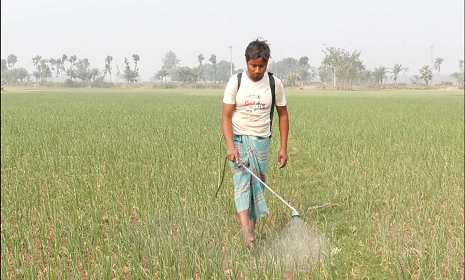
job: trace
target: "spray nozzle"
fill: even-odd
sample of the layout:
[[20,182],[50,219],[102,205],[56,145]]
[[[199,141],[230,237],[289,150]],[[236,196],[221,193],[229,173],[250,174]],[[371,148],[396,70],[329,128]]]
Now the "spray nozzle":
[[299,212],[295,211],[293,211],[291,219],[292,218],[300,218],[300,216]]

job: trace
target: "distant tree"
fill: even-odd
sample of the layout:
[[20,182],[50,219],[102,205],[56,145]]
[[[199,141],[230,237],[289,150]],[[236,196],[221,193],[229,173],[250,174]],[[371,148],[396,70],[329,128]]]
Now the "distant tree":
[[204,57],[201,52],[198,56],[199,65],[202,65],[202,61],[204,60]]
[[66,69],[65,71],[65,75],[69,77],[70,80],[76,80],[77,78],[77,73],[76,69],[74,69],[70,67],[71,68]]
[[455,72],[452,74],[451,75],[452,78],[456,79],[457,82],[462,89],[464,86],[464,81],[465,77],[464,70],[464,60],[459,60],[458,62],[459,72]]
[[66,60],[67,62],[68,56],[65,54],[63,54],[61,60],[61,65],[60,69],[61,67],[60,71],[61,73],[65,73],[66,69],[65,66]]
[[34,67],[35,68],[39,70],[38,67],[39,69],[39,64],[42,58],[41,56],[37,55],[36,56],[32,58],[32,63]]
[[374,76],[372,71],[370,70],[362,70],[359,76],[359,82],[360,84],[369,85],[373,85],[374,83]]
[[418,75],[414,75],[412,79],[411,80],[412,84],[417,85],[418,85],[420,80],[420,76]]
[[73,68],[77,60],[77,56],[75,55],[73,55],[69,57],[68,60],[69,61],[71,66],[69,67]]
[[296,59],[291,57],[287,57],[279,61],[273,61],[272,66],[273,73],[277,76],[282,77],[283,84],[287,82],[286,81],[287,74],[292,73],[299,73],[300,69],[299,60]]
[[180,62],[175,53],[170,50],[170,51],[166,53],[164,58],[162,61],[162,69],[165,69],[168,73],[169,76],[173,76],[176,75],[176,70]]
[[37,70],[33,71],[33,75],[37,82],[43,82],[47,80],[47,78],[48,78],[52,76],[52,72],[49,63],[50,62],[46,59],[42,59],[42,57],[38,55],[32,59],[33,63],[33,64],[36,69]]
[[48,59],[50,67],[52,72],[55,71],[56,71],[56,76],[58,76],[58,71],[60,71],[55,69],[59,68],[55,65],[57,65],[57,63],[56,59],[52,58],[51,58],[49,59]]
[[128,82],[126,83],[132,83],[137,82],[137,78],[139,77],[138,72],[137,63],[139,60],[139,56],[137,55],[133,55],[133,59],[135,64],[134,69],[132,69],[131,70],[129,61],[125,56],[125,60],[124,62],[126,66],[125,67],[122,74],[121,75],[122,78]]
[[77,63],[75,64],[76,68],[76,77],[80,79],[83,82],[89,82],[91,78],[90,69],[90,64],[88,59],[86,58],[82,59],[79,59]]
[[138,79],[136,78],[140,77],[139,74],[138,61],[139,63],[140,59],[139,55],[135,54],[132,55],[132,56],[134,64],[133,75],[133,82],[137,82]]
[[168,72],[162,67],[162,69],[158,70],[156,74],[155,74],[153,78],[156,80],[159,80],[163,82],[166,82],[166,77],[168,76]]
[[17,79],[21,82],[23,82],[24,79],[29,79],[29,74],[27,70],[23,67],[21,67],[17,69]]
[[199,65],[195,70],[196,81],[199,83],[200,82],[200,78],[202,75],[202,62],[204,59],[204,57],[201,52],[198,56]]
[[[296,59],[292,57],[287,57],[289,58],[284,58],[283,60],[285,67],[285,76],[287,79],[288,75],[289,74],[294,73],[298,73],[299,69],[299,61]],[[295,77],[295,75],[292,75],[288,77],[296,78]]]
[[2,72],[8,70],[7,61],[6,59],[1,59],[1,70]]
[[[77,56],[75,55],[68,57],[64,54],[62,59],[63,65],[65,61],[67,61],[71,64],[70,65],[65,72],[65,75],[69,77],[71,81],[72,80],[76,80],[77,78],[77,72],[75,68],[75,64],[77,60]],[[63,60],[64,59],[66,60]]]
[[92,81],[94,81],[98,78],[100,77],[101,73],[101,71],[97,68],[92,68],[90,71],[90,76]]
[[438,71],[438,75],[440,75],[441,66],[444,60],[443,58],[439,58],[439,57],[435,59],[434,65],[434,69]]
[[309,58],[305,56],[304,56],[299,59],[299,71],[301,86],[304,86],[306,78],[309,76],[309,72],[308,71],[310,67],[309,63],[308,65]]
[[7,61],[8,67],[10,70],[14,68],[15,63],[17,62],[17,58],[16,55],[12,54],[11,54],[7,57]]
[[455,72],[449,76],[453,77],[452,78],[456,79],[457,82],[460,87],[463,88],[464,86],[464,73],[462,72]]
[[286,84],[289,86],[295,86],[297,81],[300,80],[301,80],[301,76],[297,73],[288,73],[286,77]]
[[271,59],[270,60],[268,63],[268,65],[267,70],[277,76],[276,67],[275,69],[276,65],[276,61]]
[[325,47],[326,49],[322,50],[325,55],[321,65],[325,65],[332,75],[333,85],[338,87],[338,89],[350,89],[352,86],[353,80],[357,79],[362,71],[365,70],[365,67],[360,59],[361,51],[350,52],[340,48],[330,47]]
[[328,47],[324,44],[325,48],[326,49],[322,50],[325,55],[325,56],[321,64],[325,66],[331,73],[333,84],[333,86],[336,86],[337,82],[337,72],[342,65],[342,58],[344,50],[340,48],[332,47]]
[[211,72],[213,72],[213,76],[212,81],[215,82],[216,72],[216,62],[217,64],[216,56],[213,54],[212,54],[209,60],[212,64],[213,71]]
[[[225,82],[229,81],[230,77],[230,69],[231,65],[229,61],[223,60],[222,60],[216,64],[217,72],[216,81],[223,82]],[[233,65],[233,70],[234,68],[234,63]]]
[[35,70],[32,72],[32,76],[36,79],[36,82],[40,82],[41,74],[40,75],[39,71]]
[[65,70],[61,70],[63,69],[62,60],[63,59],[59,58],[55,60],[55,65],[56,77],[57,77]]
[[361,51],[355,51],[351,53],[349,52],[345,52],[344,59],[345,61],[342,74],[343,80],[343,84],[342,86],[344,90],[344,83],[345,85],[346,83],[345,90],[352,89],[352,87],[353,81],[359,78],[361,74],[365,69],[365,67],[362,60],[360,59]]
[[187,67],[180,67],[177,69],[174,79],[182,83],[190,83],[195,81],[195,77],[196,75],[194,70],[186,66]]
[[405,76],[407,76],[410,70],[408,67],[404,67],[403,71],[402,71]]
[[116,65],[117,70],[116,77],[116,83],[118,83],[119,79],[118,79],[121,75],[120,69],[118,65]]
[[110,74],[110,80],[109,80],[111,84],[111,77],[112,65],[111,65],[113,58],[112,56],[108,55],[105,60],[105,71],[104,69],[102,80],[103,80],[107,73]]
[[432,80],[433,75],[431,70],[429,66],[427,64],[420,69],[420,78],[424,80],[426,84],[427,86],[428,84],[428,82]]
[[124,59],[125,66],[126,65],[121,76],[124,80],[126,80],[128,84],[133,82],[133,77],[132,70],[129,65],[129,62],[126,56]]
[[331,70],[327,65],[323,65],[322,63],[318,69],[318,74],[320,81],[323,85],[323,88],[326,88],[326,83],[331,81],[332,75]]
[[28,80],[29,75],[28,71],[25,68],[21,67],[20,68],[16,68],[10,71],[11,73],[11,81],[14,82],[18,82],[18,81],[22,83],[26,77]]
[[376,81],[381,85],[382,85],[388,71],[386,67],[380,66],[379,67],[374,69],[373,73],[373,77],[374,75]]
[[401,64],[397,64],[397,62],[391,69],[390,71],[393,75],[392,74],[391,78],[394,77],[395,84],[397,87],[398,83],[398,77],[400,72],[404,69]]
[[42,82],[46,81],[48,79],[46,78],[52,77],[52,72],[47,59],[41,59],[39,64],[40,80]]

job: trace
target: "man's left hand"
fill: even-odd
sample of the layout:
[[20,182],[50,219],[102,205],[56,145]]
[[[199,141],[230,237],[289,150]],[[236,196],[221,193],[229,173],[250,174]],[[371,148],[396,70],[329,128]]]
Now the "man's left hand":
[[286,166],[288,159],[288,155],[286,150],[280,150],[279,154],[278,155],[278,160],[279,168],[282,168]]

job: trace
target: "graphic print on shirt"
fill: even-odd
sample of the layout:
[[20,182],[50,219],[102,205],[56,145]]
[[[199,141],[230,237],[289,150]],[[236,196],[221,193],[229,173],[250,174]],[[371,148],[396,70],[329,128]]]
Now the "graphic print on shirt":
[[[266,109],[268,106],[260,100],[262,96],[263,95],[257,94],[249,94],[247,97],[243,106],[245,107],[245,113],[241,113],[242,117],[242,119],[246,119],[250,121],[258,121],[261,117],[261,115],[257,114],[256,110]],[[263,94],[265,94],[265,93],[268,89],[267,88]]]

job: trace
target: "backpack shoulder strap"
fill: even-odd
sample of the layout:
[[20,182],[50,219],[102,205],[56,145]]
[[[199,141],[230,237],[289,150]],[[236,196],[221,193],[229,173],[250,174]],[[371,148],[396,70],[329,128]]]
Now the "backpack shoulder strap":
[[270,86],[272,97],[272,101],[270,117],[270,131],[271,131],[273,119],[274,110],[275,106],[275,98],[276,100],[275,93],[275,80],[273,76],[273,73],[269,72],[268,71]]
[[241,82],[241,80],[242,72],[237,74],[238,84],[237,90],[239,90]]

